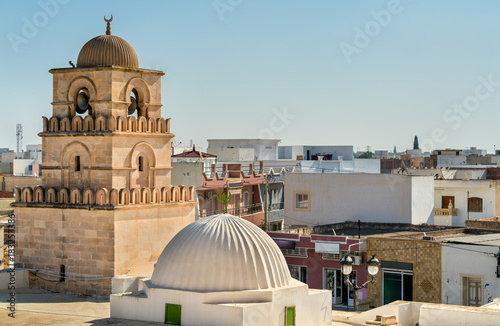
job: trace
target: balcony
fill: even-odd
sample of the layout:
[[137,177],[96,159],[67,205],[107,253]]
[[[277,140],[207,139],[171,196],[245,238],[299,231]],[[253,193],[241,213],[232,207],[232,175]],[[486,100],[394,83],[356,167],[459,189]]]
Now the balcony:
[[434,216],[457,216],[457,213],[458,209],[452,207],[451,209],[449,208],[434,209]]
[[457,216],[458,209],[453,207],[451,201],[448,207],[449,208],[435,208],[434,211],[434,224],[438,225],[442,225],[449,226],[453,225],[452,218],[452,216]]
[[[260,203],[241,207],[231,207],[226,210],[227,214],[231,214],[232,215],[241,217],[261,212],[263,211],[262,208],[263,204]],[[216,210],[214,211],[208,211],[200,212],[200,216],[201,218],[213,215],[220,214],[224,213],[224,210]]]

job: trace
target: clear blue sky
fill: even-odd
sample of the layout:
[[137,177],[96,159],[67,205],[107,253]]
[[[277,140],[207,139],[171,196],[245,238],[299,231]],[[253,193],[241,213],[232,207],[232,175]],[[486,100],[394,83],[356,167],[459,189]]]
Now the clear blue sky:
[[[412,147],[414,134],[428,147],[479,147],[492,151],[494,144],[500,146],[497,133],[500,117],[500,1],[420,0],[383,1],[280,0],[154,1],[104,1],[42,0],[4,2],[1,14],[1,73],[0,84],[2,91],[0,147],[16,148],[15,123],[22,123],[24,127],[23,145],[42,142],[37,134],[42,128],[42,116],[51,116],[52,77],[48,69],[68,66],[68,60],[76,61],[81,47],[90,39],[105,32],[104,14],[113,14],[112,33],[128,41],[136,49],[141,67],[165,71],[162,88],[163,116],[172,118],[172,130],[183,144],[188,144],[191,138],[196,145],[206,146],[206,138],[228,138],[271,137],[281,139],[283,144],[353,144],[355,148],[392,149],[395,144],[399,150]],[[37,31],[29,30],[24,25],[38,23]]]

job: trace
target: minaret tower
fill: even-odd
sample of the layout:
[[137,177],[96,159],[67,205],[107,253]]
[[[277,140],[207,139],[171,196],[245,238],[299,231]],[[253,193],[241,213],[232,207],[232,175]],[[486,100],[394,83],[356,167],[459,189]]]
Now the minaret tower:
[[[42,185],[32,188],[16,189],[15,213],[20,240],[18,246],[19,262],[22,267],[49,270],[55,273],[87,276],[93,279],[125,274],[148,275],[162,250],[175,233],[194,220],[194,187],[171,186],[171,145],[170,120],[161,117],[161,71],[139,68],[139,60],[134,48],[125,40],[111,33],[112,16],[107,22],[106,34],[90,39],[82,48],[75,67],[52,69],[53,81],[52,117],[43,117],[43,130],[39,135],[42,139]],[[111,281],[107,277],[95,282],[94,288],[85,282],[68,279],[58,284],[58,290],[89,294],[109,294]],[[50,288],[51,283],[35,277],[33,281],[39,286]]]

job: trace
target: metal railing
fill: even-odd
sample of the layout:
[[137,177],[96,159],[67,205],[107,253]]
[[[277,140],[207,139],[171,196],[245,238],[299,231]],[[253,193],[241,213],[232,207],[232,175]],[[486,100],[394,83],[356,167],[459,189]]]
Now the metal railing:
[[255,213],[262,212],[262,203],[257,203],[259,204],[255,204],[241,207],[235,207],[227,208],[226,210],[222,209],[218,210],[202,212],[200,212],[200,217],[205,217],[213,215],[225,213],[230,214],[236,216],[243,216],[250,215]]

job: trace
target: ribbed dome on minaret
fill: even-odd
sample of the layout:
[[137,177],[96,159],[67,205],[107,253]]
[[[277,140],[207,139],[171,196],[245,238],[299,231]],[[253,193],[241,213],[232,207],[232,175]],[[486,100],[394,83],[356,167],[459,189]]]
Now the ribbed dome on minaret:
[[125,40],[117,36],[111,35],[110,24],[112,17],[109,21],[105,19],[108,25],[107,28],[106,35],[98,36],[90,40],[82,47],[77,60],[77,67],[80,68],[96,67],[101,66],[117,66],[133,68],[139,68],[139,61],[136,53],[133,47]]

